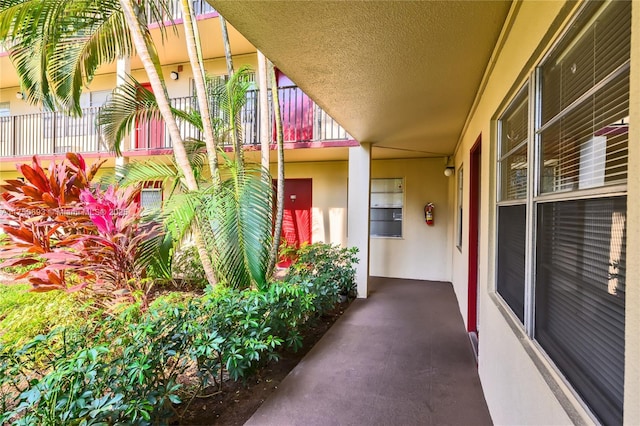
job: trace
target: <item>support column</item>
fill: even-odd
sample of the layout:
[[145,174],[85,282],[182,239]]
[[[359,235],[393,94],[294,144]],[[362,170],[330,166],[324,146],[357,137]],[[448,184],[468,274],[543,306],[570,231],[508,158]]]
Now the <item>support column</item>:
[[271,136],[269,127],[270,121],[268,91],[268,73],[269,67],[267,63],[267,58],[263,55],[261,51],[257,51],[258,63],[258,89],[259,101],[258,105],[259,117],[259,137],[261,148],[261,164],[264,169],[269,170],[270,158],[270,148]]
[[[131,73],[130,57],[117,59],[116,67],[116,87],[123,85]],[[133,138],[132,135],[135,129],[130,129],[121,142],[121,149],[123,153],[133,148],[132,143]],[[118,162],[118,158],[116,158],[116,162]]]
[[359,249],[358,256],[360,260],[356,267],[356,280],[359,298],[366,298],[368,294],[369,262],[369,242],[370,188],[371,162],[371,144],[362,142],[360,146],[349,148],[348,208],[348,245]]

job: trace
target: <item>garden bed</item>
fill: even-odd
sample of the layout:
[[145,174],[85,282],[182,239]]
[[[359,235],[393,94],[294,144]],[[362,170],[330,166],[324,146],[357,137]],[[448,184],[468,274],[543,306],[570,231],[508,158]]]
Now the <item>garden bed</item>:
[[299,362],[323,336],[341,315],[348,306],[350,302],[345,302],[329,313],[325,315],[305,331],[302,348],[296,352],[289,350],[281,350],[279,362],[271,362],[245,383],[229,381],[226,382],[222,393],[207,398],[197,399],[190,406],[180,425],[223,425],[228,426],[243,425],[278,387],[282,381],[295,367]]

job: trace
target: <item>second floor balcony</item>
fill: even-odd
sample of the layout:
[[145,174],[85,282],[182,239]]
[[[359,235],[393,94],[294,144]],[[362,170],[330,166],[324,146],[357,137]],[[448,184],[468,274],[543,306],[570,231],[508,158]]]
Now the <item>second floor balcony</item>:
[[[4,160],[35,155],[47,156],[71,152],[112,154],[111,146],[104,138],[96,124],[100,107],[84,108],[82,117],[70,117],[58,112],[46,112],[0,117],[0,159]],[[311,142],[347,141],[352,139],[345,130],[296,86],[287,86],[279,89],[284,141],[285,143],[302,146]],[[162,120],[137,123],[123,147],[125,154],[135,152],[153,152],[172,149],[172,142]],[[259,127],[261,111],[259,107],[257,90],[247,92],[247,101],[240,115],[240,123],[241,135],[244,145],[258,149],[260,145]],[[197,103],[195,97],[183,97],[170,100],[174,107],[185,111],[197,109]],[[177,121],[183,138],[202,139],[200,131],[189,123]],[[270,111],[270,131],[271,142],[275,144],[275,134],[272,111]]]

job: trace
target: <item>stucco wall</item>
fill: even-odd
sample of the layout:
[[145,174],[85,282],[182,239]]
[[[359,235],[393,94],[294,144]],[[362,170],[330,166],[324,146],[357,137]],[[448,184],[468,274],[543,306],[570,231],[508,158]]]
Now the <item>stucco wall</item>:
[[[451,276],[449,251],[452,245],[449,233],[450,225],[454,219],[448,214],[449,207],[448,180],[443,173],[445,163],[442,158],[435,159],[372,160],[372,178],[394,178],[401,177],[405,179],[405,198],[403,232],[403,238],[371,238],[370,275],[415,279],[438,280],[449,281]],[[313,242],[326,242],[347,245],[347,193],[348,163],[344,161],[286,163],[286,178],[312,178],[312,234]],[[423,207],[428,201],[436,204],[435,224],[432,228],[424,223]],[[273,163],[270,170],[275,177],[277,170]]]
[[[450,281],[450,252],[452,244],[448,235],[449,229],[454,220],[449,214],[448,178],[443,175],[445,163],[443,158],[427,159],[373,160],[371,178],[405,178],[405,200],[403,216],[403,238],[386,238],[372,237],[370,244],[370,275],[414,279]],[[435,203],[434,226],[426,226],[424,218],[423,206],[429,202]]]
[[[348,163],[344,161],[330,162],[294,163],[287,163],[285,167],[286,178],[290,179],[297,178],[312,178],[312,242],[323,242],[346,246],[347,242],[346,234],[347,220],[347,189]],[[277,167],[271,164],[271,172],[273,176],[277,176]]]
[[[502,38],[498,53],[489,67],[490,73],[455,154],[456,167],[464,166],[465,172],[469,170],[469,151],[479,136],[482,136],[479,277],[480,298],[479,329],[479,371],[486,399],[495,424],[550,424],[593,423],[592,419],[581,403],[567,387],[536,344],[524,332],[522,325],[511,314],[495,294],[494,248],[495,244],[495,154],[496,138],[495,119],[511,97],[524,82],[567,21],[568,16],[576,9],[575,5],[559,1],[549,2],[520,2],[515,5]],[[468,258],[468,209],[464,211],[465,231],[462,250],[452,250],[452,280],[466,322]],[[465,201],[469,196],[469,179],[466,173],[464,189]]]
[[[162,68],[170,98],[190,96],[190,80],[193,75],[189,63],[165,65]],[[6,88],[0,89],[0,102],[9,102],[11,115],[17,115],[35,113],[41,112],[41,108],[26,101],[16,98],[17,87]],[[116,73],[110,73],[108,74],[99,74],[95,76],[89,87],[84,89],[84,92],[94,91],[111,90],[116,86]],[[217,58],[205,60],[205,68],[208,74],[213,75],[222,75],[226,74],[226,63],[224,58]],[[255,54],[236,55],[233,58],[236,69],[244,65],[250,66],[253,70],[257,72],[257,58]],[[147,82],[148,80],[144,69],[133,69],[130,74],[140,82]],[[169,72],[177,70],[180,65],[183,67],[183,71],[179,73],[179,79],[174,81],[169,78]]]

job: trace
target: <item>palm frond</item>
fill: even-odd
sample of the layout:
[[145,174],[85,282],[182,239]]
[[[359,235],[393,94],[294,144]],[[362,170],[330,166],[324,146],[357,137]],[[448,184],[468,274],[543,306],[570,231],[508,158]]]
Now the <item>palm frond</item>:
[[149,161],[145,162],[139,162],[126,164],[116,168],[116,175],[119,176],[119,185],[125,187],[140,184],[146,182],[158,181],[163,182],[163,185],[170,181],[177,180],[181,178],[177,168],[172,163],[166,164],[155,161]]
[[222,279],[232,286],[238,288],[245,288],[253,284],[261,288],[265,286],[271,238],[272,214],[272,188],[270,183],[261,178],[261,170],[257,168],[240,168],[225,155],[226,166],[229,176],[214,191],[212,196],[203,200],[202,211],[212,232],[214,251],[212,255],[215,267]]
[[[114,89],[112,96],[101,109],[97,117],[97,122],[106,141],[116,154],[121,155],[121,143],[123,139],[137,123],[147,123],[162,119],[155,95],[130,76],[126,82]],[[185,111],[171,107],[172,112],[177,119],[184,121],[199,130],[201,129],[201,122],[198,115],[190,111]]]
[[59,47],[53,50],[51,57],[47,65],[47,76],[52,85],[56,98],[65,110],[80,114],[79,101],[83,86],[91,81],[96,71],[102,64],[114,62],[118,57],[130,56],[133,52],[133,48],[129,30],[117,0],[83,1],[69,2],[66,12],[60,19],[60,27],[72,29],[62,32],[58,40]]
[[[132,56],[134,50],[128,26],[118,0],[1,0],[0,5],[0,42],[5,44],[20,78],[22,89],[30,103],[41,103],[50,110],[61,110],[72,115],[81,115],[80,98],[83,87],[88,85],[101,65],[111,63],[120,57]],[[165,41],[167,24],[173,24],[168,2],[151,0],[135,2],[138,21],[143,32],[150,55],[162,79],[162,72],[158,55],[149,30],[148,22],[157,22]],[[175,26],[169,25],[176,32]]]

